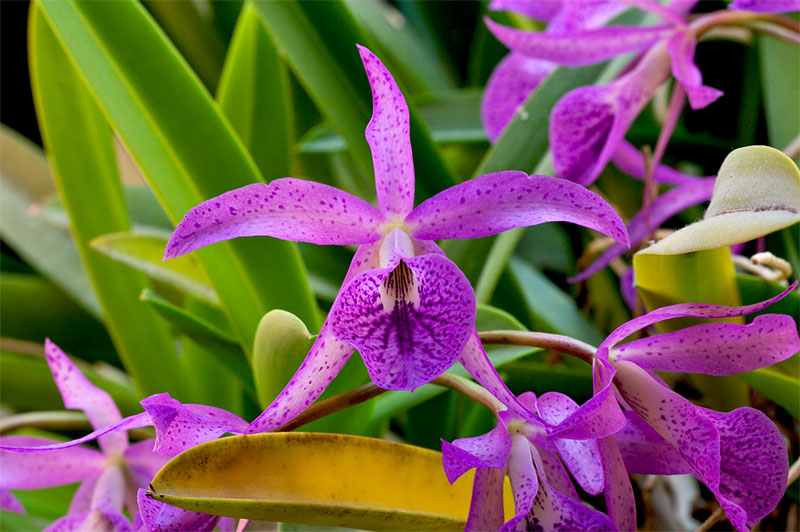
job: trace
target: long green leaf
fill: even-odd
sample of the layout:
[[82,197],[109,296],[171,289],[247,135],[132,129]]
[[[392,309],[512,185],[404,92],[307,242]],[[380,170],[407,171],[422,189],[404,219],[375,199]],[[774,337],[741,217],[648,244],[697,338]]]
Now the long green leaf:
[[599,345],[603,337],[586,317],[579,310],[573,298],[558,288],[543,274],[517,258],[512,258],[509,263],[509,273],[514,286],[523,299],[533,330],[563,334],[582,340],[593,345]]
[[88,360],[102,360],[116,365],[120,363],[106,329],[103,324],[67,297],[47,280],[39,276],[8,272],[4,272],[0,278],[0,314],[2,318],[2,337],[43,343],[45,338],[49,338],[66,350]]
[[415,92],[426,92],[446,90],[455,88],[455,80],[453,75],[432,46],[421,37],[406,21],[404,16],[387,2],[352,0],[345,0],[345,5],[378,43],[398,70],[398,74],[407,82],[410,89]]
[[223,366],[235,376],[252,391],[254,391],[251,369],[244,352],[233,338],[210,323],[181,309],[160,297],[150,290],[145,289],[140,296],[141,300],[156,311],[179,331],[197,343],[206,347],[210,353],[216,356]]
[[220,72],[225,52],[224,46],[220,37],[212,26],[200,13],[197,4],[193,2],[177,1],[166,2],[155,0],[145,0],[145,5],[153,15],[208,88],[212,90],[216,87],[220,77]]
[[768,368],[763,368],[757,370],[742,374],[736,376],[751,386],[766,397],[787,410],[795,419],[800,419],[800,402],[797,401],[800,396],[800,379],[795,375],[787,375]]
[[[171,220],[175,222],[194,205],[228,190],[262,180],[258,170],[206,91],[140,5],[131,0],[114,2],[70,1],[44,2],[40,4],[43,13],[114,128],[151,185]],[[299,256],[293,244],[265,238],[251,238],[218,244],[197,252],[243,347],[249,351],[258,321],[271,308],[288,308],[314,326],[318,325],[318,316]]]
[[50,158],[59,191],[72,223],[72,227],[82,260],[104,312],[107,327],[121,358],[141,393],[145,395],[168,391],[179,397],[187,398],[185,383],[172,377],[180,368],[180,363],[167,327],[148,308],[134,304],[139,292],[146,283],[145,277],[91,251],[88,244],[91,239],[104,233],[128,230],[129,224],[115,159],[112,135],[100,111],[45,20],[38,3],[31,16],[31,64],[34,94],[40,125]]
[[[44,154],[15,135],[10,134],[4,128],[2,137],[3,155],[0,161],[0,237],[10,246],[31,266],[48,278],[99,320],[102,315],[101,308],[91,288],[86,274],[81,265],[75,244],[69,233],[41,220],[35,212],[34,197],[22,190],[17,183],[28,181],[37,182],[36,175],[44,172],[52,187],[52,179]],[[27,153],[27,161],[19,161]]]
[[268,178],[284,177],[290,175],[294,138],[291,95],[288,72],[253,5],[246,4],[242,10],[229,48],[217,93],[220,108],[246,146],[263,175]]
[[163,261],[162,257],[169,235],[168,233],[133,231],[135,232],[112,233],[95,238],[90,243],[91,247],[112,259],[143,273],[150,278],[167,284],[189,295],[218,306],[219,300],[197,258],[191,255],[181,257],[168,261]]
[[800,100],[797,96],[797,89],[800,84],[800,69],[789,66],[800,64],[800,49],[797,45],[780,41],[771,37],[760,36],[758,40],[765,115],[770,144],[776,148],[783,149],[796,138],[800,130]]

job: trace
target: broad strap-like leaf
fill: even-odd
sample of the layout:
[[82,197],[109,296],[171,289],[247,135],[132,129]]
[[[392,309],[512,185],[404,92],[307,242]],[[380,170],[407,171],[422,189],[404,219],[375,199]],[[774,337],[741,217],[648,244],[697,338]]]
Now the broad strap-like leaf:
[[200,512],[244,518],[380,530],[463,530],[468,511],[471,489],[471,474],[451,486],[445,477],[440,453],[412,446],[375,439],[344,435],[308,433],[267,433],[255,435],[230,437],[197,446],[179,455],[167,464],[153,480],[151,494],[156,500]]

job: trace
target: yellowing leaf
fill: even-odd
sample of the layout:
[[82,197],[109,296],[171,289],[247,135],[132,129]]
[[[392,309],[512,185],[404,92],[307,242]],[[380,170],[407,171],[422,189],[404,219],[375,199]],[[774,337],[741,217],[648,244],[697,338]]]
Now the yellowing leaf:
[[671,255],[721,247],[751,240],[797,223],[800,219],[800,171],[790,158],[778,150],[767,146],[749,146],[732,151],[725,159],[719,171],[711,202],[702,220],[684,228],[643,250],[639,254]]
[[[340,526],[376,530],[464,530],[470,502],[473,474],[466,474],[451,486],[445,477],[440,453],[422,448],[376,439],[348,435],[294,432],[290,433],[269,433],[225,438],[192,448],[172,459],[153,479],[151,496],[166,503],[195,511],[219,515],[271,521]],[[506,497],[506,515],[513,511],[512,497]]]

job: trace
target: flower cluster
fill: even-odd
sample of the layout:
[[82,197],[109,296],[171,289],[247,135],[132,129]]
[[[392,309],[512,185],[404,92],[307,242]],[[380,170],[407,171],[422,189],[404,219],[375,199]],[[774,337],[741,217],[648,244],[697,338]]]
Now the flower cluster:
[[[605,85],[580,87],[567,93],[557,103],[550,114],[550,145],[555,176],[588,186],[598,177],[609,161],[631,176],[675,187],[649,204],[646,199],[642,210],[627,223],[631,247],[639,245],[666,220],[689,207],[710,200],[714,185],[713,177],[699,178],[683,174],[659,163],[686,99],[693,110],[702,109],[723,95],[719,90],[703,85],[701,73],[694,60],[698,38],[715,26],[744,23],[759,18],[754,12],[773,13],[798,10],[797,2],[752,1],[731,3],[728,10],[707,14],[689,22],[688,16],[698,1],[674,0],[665,6],[650,0],[624,1],[581,1],[493,0],[489,7],[494,10],[506,10],[546,22],[548,27],[542,32],[521,31],[501,25],[487,18],[486,23],[492,33],[511,50],[494,71],[487,85],[482,107],[484,124],[490,140],[496,140],[530,95],[557,66],[571,67],[591,64],[628,53],[635,54],[615,79]],[[655,93],[671,77],[675,79],[675,85],[661,134],[649,164],[652,176],[646,176],[644,156],[624,139],[627,131]],[[662,22],[649,27],[604,25],[630,6],[657,16]],[[590,266],[569,280],[574,282],[586,279],[623,254],[627,248],[612,243]]]
[[[564,337],[560,338],[593,367],[594,396],[581,405],[561,393],[513,395],[491,364],[475,326],[476,298],[465,276],[437,245],[435,240],[476,238],[550,221],[567,221],[601,232],[627,248],[630,239],[618,215],[602,198],[585,188],[619,147],[625,128],[670,70],[684,86],[693,106],[707,105],[720,94],[702,85],[692,62],[696,34],[681,18],[692,2],[676,2],[667,10],[643,0],[630,3],[657,11],[671,24],[649,28],[607,29],[601,25],[622,10],[615,2],[527,2],[495,0],[493,7],[515,9],[551,22],[546,33],[532,35],[491,24],[492,31],[515,50],[498,69],[488,91],[497,97],[501,78],[526,67],[530,76],[519,85],[527,91],[554,65],[601,60],[626,51],[644,52],[633,67],[609,86],[572,92],[553,113],[559,123],[552,137],[570,148],[553,150],[557,170],[570,180],[511,171],[485,175],[446,190],[414,207],[415,180],[406,101],[388,70],[369,49],[358,47],[373,95],[373,115],[365,134],[373,155],[378,209],[343,190],[299,179],[284,178],[231,191],[192,208],[175,230],[164,254],[169,259],[230,238],[258,235],[323,245],[359,245],[345,278],[319,334],[301,366],[275,400],[252,422],[215,407],[181,403],[164,392],[142,400],[143,413],[123,419],[109,395],[91,384],[53,343],[47,342],[47,359],[66,407],[83,409],[95,432],[67,443],[22,436],[2,437],[0,445],[6,464],[0,484],[0,500],[4,509],[23,510],[9,489],[30,489],[81,481],[68,515],[52,525],[51,530],[107,528],[115,530],[231,530],[232,520],[176,509],[145,497],[143,490],[168,457],[227,434],[253,434],[269,431],[295,418],[315,402],[357,349],[375,386],[393,390],[413,390],[443,374],[458,360],[491,397],[497,426],[485,435],[442,443],[444,471],[451,482],[472,468],[477,469],[467,530],[632,530],[636,528],[635,503],[628,474],[693,474],[711,490],[737,530],[748,530],[774,508],[785,490],[788,469],[784,442],[767,415],[747,406],[724,414],[695,405],[673,391],[654,371],[691,372],[720,375],[750,371],[784,360],[800,350],[795,321],[786,315],[761,314],[751,324],[705,323],[671,333],[620,342],[659,321],[686,316],[708,319],[742,316],[762,310],[797,287],[761,303],[736,308],[694,303],[660,308],[619,326],[596,349]],[[710,194],[708,181],[692,181],[659,198],[668,210]],[[125,430],[154,426],[157,438],[129,445]],[[572,479],[588,494],[605,496],[606,512],[584,505]],[[507,474],[513,494],[514,516],[503,514],[503,483]],[[492,127],[499,128],[500,114],[487,111]],[[78,446],[97,438],[101,450]],[[551,63],[530,62],[537,53]],[[676,175],[665,168],[660,175],[667,180]],[[535,345],[538,333],[523,333]],[[135,519],[132,524],[123,513],[125,507]]]

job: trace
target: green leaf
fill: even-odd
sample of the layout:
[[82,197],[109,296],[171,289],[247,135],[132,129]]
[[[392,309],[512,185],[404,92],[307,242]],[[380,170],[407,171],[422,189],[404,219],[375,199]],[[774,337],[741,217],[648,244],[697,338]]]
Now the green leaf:
[[395,74],[404,80],[412,92],[426,92],[446,90],[455,88],[455,78],[434,48],[426,41],[408,24],[403,15],[388,3],[378,2],[366,2],[358,0],[345,0],[344,4],[378,43],[396,69]]
[[145,289],[140,295],[140,299],[157,312],[180,332],[195,342],[207,348],[210,353],[214,354],[226,369],[254,392],[253,381],[250,365],[244,352],[236,341],[226,333],[205,320],[191,314],[161,298],[149,289]]
[[532,330],[567,335],[584,341],[593,345],[598,345],[603,340],[602,336],[587,318],[581,313],[572,297],[564,292],[555,285],[543,274],[517,258],[512,257],[509,263],[508,273],[515,292],[519,294],[526,310]]
[[800,403],[798,403],[798,397],[800,397],[800,381],[796,376],[784,374],[769,368],[764,368],[753,371],[737,375],[737,377],[751,386],[766,397],[785,409],[796,419],[800,419]]
[[193,2],[166,2],[155,0],[144,0],[145,5],[208,88],[212,90],[216,87],[220,76],[220,71],[225,53],[224,45],[220,37],[212,26],[201,14],[198,9],[198,5]]
[[225,438],[194,447],[172,459],[153,479],[151,496],[157,500],[190,510],[219,515],[261,520],[344,526],[362,529],[397,530],[463,530],[468,511],[472,487],[471,474],[464,475],[452,486],[448,483],[441,465],[441,453],[383,440],[342,435],[311,433],[266,433]]
[[90,246],[110,258],[145,274],[150,278],[164,283],[191,296],[215,305],[219,305],[219,299],[213,289],[197,257],[191,254],[167,261],[161,260],[170,233],[135,231],[103,235],[92,240]]
[[242,10],[229,48],[217,93],[220,108],[246,146],[263,175],[269,179],[288,176],[291,172],[291,160],[294,138],[291,94],[287,70],[254,7],[247,3]]
[[67,297],[47,280],[35,275],[4,272],[0,278],[0,315],[2,315],[2,337],[41,343],[48,337],[65,350],[75,353],[88,360],[102,360],[116,365],[120,363],[108,334],[104,325]]
[[0,237],[25,261],[59,287],[96,318],[101,319],[102,313],[100,306],[90,286],[88,277],[82,267],[73,239],[69,233],[40,220],[37,214],[37,201],[55,190],[48,164],[42,151],[17,134],[3,126],[0,135],[4,154],[0,161],[0,184],[2,188],[0,195]]
[[[371,97],[368,83],[355,44],[359,43],[374,48],[373,41],[356,22],[342,2],[338,0],[311,4],[296,1],[258,2],[254,4],[262,17],[274,41],[285,55],[291,68],[317,106],[347,143],[349,151],[364,175],[372,175],[372,158],[364,136],[364,130],[371,117]],[[416,175],[426,177],[417,181],[418,198],[425,198],[454,184],[454,180],[436,148],[412,101],[407,99],[411,118],[411,140]],[[385,57],[380,57],[390,71],[394,71],[393,64]],[[395,76],[396,81],[405,94],[403,80]]]
[[[54,30],[111,124],[146,177],[173,223],[196,204],[234,188],[262,180],[258,170],[206,91],[140,5],[131,0],[114,2],[48,2],[40,4],[47,22]],[[196,252],[223,304],[241,345],[249,352],[258,321],[265,312],[273,308],[288,308],[316,327],[318,323],[317,309],[304,275],[302,263],[293,244],[266,238],[248,238],[217,244]]]
[[800,130],[800,101],[797,97],[797,88],[800,84],[800,70],[786,66],[800,64],[800,49],[797,45],[781,41],[771,37],[758,36],[758,48],[760,57],[762,90],[768,135],[771,145],[781,149],[789,145],[795,138]]
[[40,126],[62,200],[71,219],[73,232],[82,260],[104,312],[106,325],[122,361],[143,395],[168,391],[179,398],[187,399],[185,383],[172,377],[180,370],[180,362],[167,327],[147,308],[134,304],[146,280],[143,276],[91,251],[88,245],[90,240],[102,234],[129,230],[129,224],[114,154],[113,138],[104,118],[42,15],[42,4],[37,4],[31,15],[30,35],[31,65],[34,95]]
[[274,309],[263,317],[257,330],[253,352],[253,372],[260,405],[264,409],[275,399],[297,370],[308,353],[313,343],[313,339],[302,320],[290,313]]

